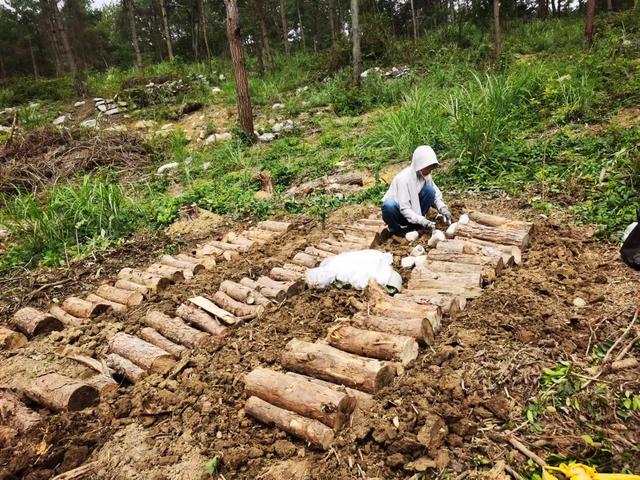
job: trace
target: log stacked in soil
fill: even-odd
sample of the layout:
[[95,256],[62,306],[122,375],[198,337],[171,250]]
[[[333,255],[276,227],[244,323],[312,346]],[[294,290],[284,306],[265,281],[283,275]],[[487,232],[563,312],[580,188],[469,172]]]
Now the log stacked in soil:
[[456,236],[464,237],[475,238],[505,245],[512,245],[516,246],[522,250],[526,249],[529,245],[530,239],[528,231],[524,230],[517,230],[505,228],[494,227],[483,225],[471,221],[466,224],[458,224],[455,232]]
[[0,325],[0,350],[14,350],[22,347],[28,343],[27,337],[21,333],[7,328]]
[[117,374],[123,377],[132,383],[136,383],[147,376],[147,372],[129,360],[114,353],[110,353],[106,358],[107,365]]
[[443,314],[453,318],[461,312],[463,311],[466,306],[466,299],[460,296],[446,295],[422,295],[418,292],[413,290],[405,290],[403,294],[396,294],[394,298],[410,302],[421,304],[429,304],[439,306],[442,310]]
[[334,383],[293,372],[287,372],[286,375],[290,376],[326,387],[336,391],[345,393],[356,400],[358,408],[364,408],[372,405],[373,399],[372,395],[359,390],[350,388],[341,384]]
[[428,265],[416,268],[412,271],[411,280],[420,281],[431,280],[438,281],[443,284],[447,283],[467,287],[480,287],[482,284],[482,274],[479,272],[444,272],[431,270]]
[[[501,257],[505,266],[512,266],[515,262],[515,256],[511,253],[504,252],[500,249],[487,245],[482,245],[463,239],[456,239],[438,242],[436,249],[441,251],[445,251],[451,253],[461,253],[495,257]],[[511,248],[519,251],[519,249],[515,246]]]
[[95,305],[106,305],[112,309],[115,313],[123,314],[127,311],[128,307],[125,305],[105,299],[95,294],[91,293],[86,296],[85,300],[94,304]]
[[362,186],[363,184],[364,178],[362,174],[357,172],[342,174],[322,177],[318,179],[303,183],[301,185],[290,188],[286,193],[293,196],[306,195],[311,193],[315,190],[322,187],[334,184],[341,185],[357,185]]
[[116,280],[115,287],[127,291],[137,292],[143,295],[143,296],[147,296],[150,292],[150,288],[140,284],[128,280],[122,279]]
[[204,265],[196,260],[193,262],[181,260],[176,258],[169,255],[163,255],[160,259],[160,263],[164,265],[182,270],[191,272],[192,274],[196,274],[205,269]]
[[224,251],[228,251],[245,252],[249,250],[248,246],[239,245],[227,242],[213,240],[207,243],[207,245],[221,249],[224,253]]
[[464,240],[466,244],[475,245],[482,247],[489,247],[489,248],[501,251],[504,255],[508,256],[513,257],[513,261],[516,265],[520,265],[522,261],[522,253],[521,249],[516,246],[512,245],[504,245],[495,243],[488,241],[475,238],[471,238],[459,237]]
[[287,232],[291,227],[291,223],[287,222],[276,221],[270,220],[266,220],[258,223],[257,226],[258,229],[264,230],[272,232],[281,233]]
[[260,294],[277,302],[281,302],[285,300],[287,296],[286,291],[282,289],[274,289],[260,284],[256,281],[255,281],[246,277],[241,279],[239,283],[260,293]]
[[258,243],[263,244],[272,240],[277,236],[277,232],[269,231],[253,227],[252,228],[243,232],[243,236],[244,236]]
[[310,419],[273,405],[257,397],[253,396],[247,399],[244,409],[246,413],[254,417],[260,421],[268,425],[273,425],[289,433],[299,437],[311,444],[326,450],[330,447],[334,439],[334,435],[333,430],[317,420]]
[[214,318],[201,309],[184,304],[181,304],[176,311],[176,315],[201,329],[202,330],[213,335],[218,336],[224,335],[228,333],[229,329],[223,325]]
[[158,292],[167,288],[171,282],[170,280],[159,275],[130,268],[122,268],[118,274],[118,278],[122,280],[127,280],[127,281],[148,287],[152,292]]
[[498,275],[501,272],[504,266],[504,264],[501,257],[492,257],[480,255],[464,254],[445,252],[436,249],[430,251],[427,255],[428,263],[432,261],[436,261],[486,266],[495,270]]
[[265,307],[261,305],[250,305],[236,301],[222,291],[217,291],[211,299],[220,307],[232,313],[238,317],[260,318],[264,313]]
[[202,259],[213,256],[221,256],[224,251],[218,247],[213,246],[208,244],[205,244],[194,251],[195,258]]
[[123,332],[119,332],[114,335],[110,343],[110,351],[119,355],[129,360],[150,373],[166,374],[176,363],[169,352],[162,349],[153,344],[134,336],[127,334]]
[[83,320],[68,313],[58,305],[52,304],[49,309],[49,313],[60,321],[67,327],[75,327],[80,326],[83,322]]
[[38,377],[25,389],[25,393],[36,402],[54,411],[78,411],[98,404],[100,398],[98,390],[84,382],[67,377],[57,373],[50,373],[45,375]]
[[292,263],[308,268],[313,268],[317,266],[320,261],[314,256],[304,252],[299,252],[292,258]]
[[358,313],[351,318],[351,322],[355,325],[365,329],[405,336],[413,338],[417,341],[424,344],[433,345],[435,340],[435,334],[431,323],[426,317],[414,317],[402,319],[397,319],[389,318],[384,316],[368,314],[364,311]]
[[228,280],[224,280],[220,286],[220,290],[235,300],[251,305],[256,304],[266,306],[271,304],[270,300],[258,291],[250,287]]
[[533,223],[519,220],[513,220],[503,217],[484,213],[476,211],[472,211],[467,214],[471,220],[482,225],[506,229],[522,230],[528,234],[530,234],[533,227]]
[[256,242],[243,236],[237,234],[233,232],[229,232],[223,237],[223,241],[234,244],[242,246],[249,248]]
[[177,344],[171,341],[152,328],[148,327],[143,327],[140,332],[140,337],[144,340],[170,354],[176,359],[180,359],[188,351],[186,347]]
[[334,256],[335,256],[335,254],[331,252],[319,249],[315,247],[310,246],[305,248],[304,253],[308,254],[308,255],[316,257],[320,260]]
[[356,405],[356,399],[345,393],[341,392],[275,371],[263,368],[257,368],[245,376],[245,390],[249,396],[255,396],[272,404],[279,407],[319,421],[332,428],[339,429],[346,424]]
[[289,282],[295,282],[299,280],[305,276],[297,271],[288,270],[284,268],[280,267],[275,267],[271,269],[269,274],[271,278],[278,281]]
[[160,263],[154,263],[149,266],[146,271],[159,276],[167,279],[173,283],[180,283],[185,281],[185,275],[182,269],[177,268]]
[[206,298],[201,296],[189,298],[190,302],[212,315],[226,325],[234,326],[238,323],[238,319],[231,313],[221,308],[214,303],[210,300]]
[[32,307],[24,307],[16,312],[12,317],[10,321],[11,325],[22,332],[29,338],[40,335],[47,334],[53,331],[63,330],[64,326],[61,321],[48,313],[44,313]]
[[181,320],[177,318],[173,318],[161,312],[152,310],[147,312],[144,321],[146,325],[156,330],[164,336],[175,342],[190,348],[202,347],[209,343],[211,338],[209,334],[195,329],[187,325]]
[[382,360],[399,361],[404,367],[417,358],[419,349],[418,344],[413,337],[382,332],[359,329],[345,323],[341,323],[330,328],[327,335],[327,340],[330,345],[341,350],[355,354]]
[[266,276],[262,276],[257,279],[257,283],[260,287],[261,294],[263,289],[267,289],[271,291],[284,291],[286,296],[289,297],[296,296],[304,290],[306,284],[302,279],[295,281],[283,282],[274,280]]
[[330,346],[293,339],[287,344],[286,349],[282,356],[282,363],[284,367],[297,372],[346,385],[370,393],[374,393],[390,383],[395,375],[396,371],[395,367],[388,363],[347,353]]
[[[442,272],[461,273],[476,272],[481,274],[483,279],[488,282],[493,282],[496,278],[496,270],[490,266],[484,265],[479,265],[460,263],[445,261],[429,260],[425,266],[427,268],[432,271]],[[417,270],[424,267],[417,267],[413,270]]]
[[183,253],[176,255],[176,259],[180,261],[185,262],[191,263],[195,265],[201,265],[207,270],[211,270],[216,266],[216,262],[214,258],[208,258],[206,257],[202,258],[198,258]]
[[135,291],[125,290],[108,285],[102,285],[94,292],[99,296],[107,300],[131,307],[139,305],[143,302],[144,298],[142,293]]
[[99,391],[101,397],[107,396],[109,395],[118,389],[119,385],[110,375],[102,374],[96,374],[84,380],[85,383],[95,388]]
[[17,433],[23,433],[40,422],[40,415],[25,406],[15,394],[7,390],[0,390],[0,425],[7,427],[13,430]]

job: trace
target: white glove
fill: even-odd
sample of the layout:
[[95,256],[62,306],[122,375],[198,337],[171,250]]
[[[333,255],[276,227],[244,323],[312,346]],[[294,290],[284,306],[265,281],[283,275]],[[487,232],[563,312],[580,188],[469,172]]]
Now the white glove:
[[445,221],[447,225],[451,225],[453,222],[453,218],[451,213],[447,207],[443,206],[440,210],[439,213],[443,216]]
[[424,217],[422,217],[421,220],[420,225],[426,229],[429,230],[434,230],[435,226],[435,223],[431,221]]

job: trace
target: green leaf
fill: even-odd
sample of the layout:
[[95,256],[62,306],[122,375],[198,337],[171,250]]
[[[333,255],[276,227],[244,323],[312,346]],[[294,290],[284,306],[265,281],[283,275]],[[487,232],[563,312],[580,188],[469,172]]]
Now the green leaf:
[[215,456],[214,458],[205,464],[205,470],[207,474],[212,475],[218,472],[218,471],[220,464],[220,460],[219,456]]

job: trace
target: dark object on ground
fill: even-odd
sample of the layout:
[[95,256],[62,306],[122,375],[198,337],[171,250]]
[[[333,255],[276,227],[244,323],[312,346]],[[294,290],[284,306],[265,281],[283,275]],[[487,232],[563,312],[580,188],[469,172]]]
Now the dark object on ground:
[[638,225],[633,229],[624,242],[621,251],[622,258],[625,263],[632,268],[640,271],[640,208],[637,212]]

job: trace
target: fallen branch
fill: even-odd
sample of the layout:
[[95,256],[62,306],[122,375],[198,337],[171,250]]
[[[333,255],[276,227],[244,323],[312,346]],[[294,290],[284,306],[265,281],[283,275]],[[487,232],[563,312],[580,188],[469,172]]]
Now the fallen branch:
[[508,434],[507,438],[510,444],[519,451],[527,457],[533,461],[541,467],[548,465],[543,459],[530,450],[519,440],[512,434]]

